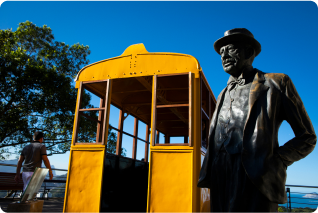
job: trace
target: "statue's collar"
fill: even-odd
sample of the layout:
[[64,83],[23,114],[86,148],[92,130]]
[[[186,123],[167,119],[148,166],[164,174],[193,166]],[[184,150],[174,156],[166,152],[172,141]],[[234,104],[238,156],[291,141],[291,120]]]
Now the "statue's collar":
[[228,81],[227,84],[228,84],[233,81],[237,81],[239,79],[244,79],[246,80],[252,78],[251,80],[252,82],[257,71],[257,69],[255,69],[251,66],[249,66],[247,67],[243,70],[241,74],[238,78],[233,76],[230,76]]

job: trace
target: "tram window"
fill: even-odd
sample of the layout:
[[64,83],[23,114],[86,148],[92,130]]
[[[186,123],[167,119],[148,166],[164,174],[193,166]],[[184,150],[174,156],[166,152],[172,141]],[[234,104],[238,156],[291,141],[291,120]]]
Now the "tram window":
[[[75,128],[75,136],[73,140],[73,144],[80,143],[95,143],[99,144],[103,143],[103,136],[106,134],[103,134],[105,122],[104,121],[106,107],[105,106],[106,91],[108,88],[108,81],[102,81],[98,82],[81,82],[80,88],[77,106]],[[90,104],[86,104],[90,98],[91,98]]]
[[161,132],[157,130],[156,129],[156,133],[155,142],[157,144],[164,144],[165,142],[165,134],[164,134]]
[[[152,134],[154,145],[168,145],[173,141],[174,144],[183,145],[188,145],[188,140],[185,140],[184,137],[188,138],[190,133],[189,122],[189,117],[190,113],[189,109],[190,103],[189,97],[193,75],[186,73],[182,73],[182,74],[154,76],[154,80],[156,84],[155,89],[156,99],[156,103],[154,103],[155,110],[155,114],[156,128],[159,132],[162,132],[165,136],[164,142],[160,143],[160,137],[154,134]],[[175,139],[171,140],[170,137],[182,137],[184,140],[177,140],[177,143]]]
[[187,74],[183,74],[185,75],[181,75],[163,76],[164,77],[158,76],[157,81],[157,105],[179,104],[188,104],[189,102],[189,75]]
[[128,117],[126,112],[124,116],[126,117],[123,124],[123,131],[128,133],[132,135],[134,134],[134,119],[136,118],[132,117],[134,116],[128,115]]
[[137,149],[136,158],[137,160],[141,160],[145,158],[145,142],[141,141],[142,140],[137,140]]
[[96,122],[89,119],[87,117],[93,118],[97,120],[97,117],[96,112],[83,112],[80,117],[79,119],[78,130],[77,139],[77,143],[92,143],[96,142],[96,132],[97,126]]
[[213,110],[215,110],[211,108],[215,105],[214,104],[212,101],[212,98],[209,90],[206,83],[203,78],[202,76],[201,79],[201,115],[202,119],[201,128],[201,147],[207,149],[208,145],[208,138],[207,140],[209,129],[209,125],[211,118]]
[[201,100],[202,106],[201,105],[203,112],[204,113],[209,117],[210,101],[209,103],[210,99],[210,95],[206,85],[202,79],[202,94],[201,92],[202,102]]
[[186,143],[184,142],[188,143],[188,136],[173,136],[175,137],[170,137],[170,143],[173,144],[177,144]]
[[208,134],[209,120],[205,119],[202,119],[201,135],[201,146],[207,149],[208,142],[207,138]]
[[109,127],[110,127],[108,132],[107,147],[107,152],[109,153],[116,154],[116,146],[117,142],[118,132],[117,130],[111,128],[111,124]]
[[[156,144],[158,144],[157,138],[158,139],[159,138],[159,144],[167,144],[172,143],[177,144],[184,144],[185,140],[184,137],[188,138],[189,134],[189,121],[188,123],[189,115],[189,107],[185,106],[186,107],[161,108],[157,108],[157,116],[158,114],[156,121],[157,121],[156,126],[160,133],[159,132],[159,136],[160,137],[156,137]],[[188,139],[185,141],[188,142]]]
[[[160,132],[159,133],[159,143],[165,143],[165,134],[164,134]],[[157,141],[157,143],[158,143],[158,142]]]
[[110,107],[109,120],[109,125],[110,125],[116,128],[118,127],[119,118],[119,114],[120,110],[115,106],[112,103]]
[[143,122],[139,120],[138,123],[138,132],[137,136],[140,138],[147,140],[145,137],[146,137],[146,131],[147,125]]
[[100,102],[101,98],[96,95],[88,90],[86,89],[85,88],[85,93],[89,95],[90,97],[90,101],[89,105],[86,106],[86,108],[99,108],[100,106]]
[[[144,152],[145,152],[146,144],[149,146],[149,141],[149,135],[147,140],[146,138],[149,134],[149,130],[147,131],[147,126],[149,127],[151,121],[152,83],[152,77],[148,76],[143,77],[121,78],[112,80],[112,86],[111,103],[119,109],[118,120],[113,124],[117,123],[116,129],[119,131],[117,143],[117,148],[121,147],[127,149],[127,156],[137,160],[141,151],[139,151],[142,147],[138,146],[139,141],[144,141]],[[119,155],[118,149],[117,151],[116,155]],[[143,158],[145,158],[145,153],[143,154]],[[129,139],[129,142],[126,140]]]
[[121,156],[126,156],[124,157],[132,158],[133,146],[133,137],[129,136],[130,135],[123,134],[122,143],[122,147],[124,151],[123,152],[125,153],[121,153]]

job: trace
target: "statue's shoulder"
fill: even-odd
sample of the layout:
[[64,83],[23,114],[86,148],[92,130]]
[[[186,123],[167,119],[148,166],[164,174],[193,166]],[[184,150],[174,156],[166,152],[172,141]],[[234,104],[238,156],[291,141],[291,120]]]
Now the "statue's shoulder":
[[257,70],[260,74],[264,76],[265,81],[268,86],[272,86],[276,87],[280,89],[286,85],[286,82],[290,80],[289,76],[283,73],[266,73],[259,70]]
[[270,79],[276,81],[282,81],[287,78],[289,78],[288,75],[281,73],[264,73],[264,75],[266,79]]

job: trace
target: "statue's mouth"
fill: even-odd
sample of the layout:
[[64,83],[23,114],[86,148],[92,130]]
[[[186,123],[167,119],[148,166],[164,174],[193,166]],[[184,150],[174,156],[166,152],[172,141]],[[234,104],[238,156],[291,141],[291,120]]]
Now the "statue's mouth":
[[226,67],[232,65],[234,65],[235,61],[235,59],[231,58],[227,58],[223,60],[223,66]]

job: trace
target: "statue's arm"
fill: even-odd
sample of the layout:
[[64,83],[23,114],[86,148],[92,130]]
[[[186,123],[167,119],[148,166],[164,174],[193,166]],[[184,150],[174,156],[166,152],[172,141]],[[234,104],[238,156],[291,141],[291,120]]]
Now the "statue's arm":
[[284,118],[290,125],[294,131],[295,137],[286,143],[277,150],[278,153],[287,167],[294,162],[299,160],[307,156],[315,148],[317,138],[312,124],[301,99],[296,90],[294,85],[289,77],[285,75],[282,81],[282,90],[283,94],[282,101],[283,101],[282,106],[284,108],[280,111],[284,113]]

